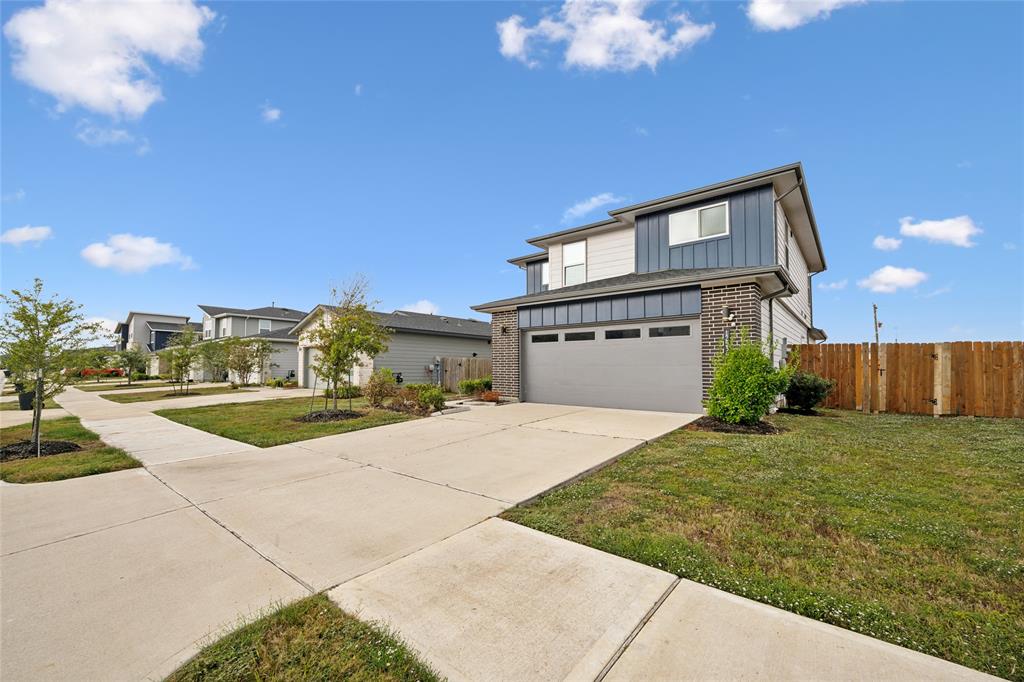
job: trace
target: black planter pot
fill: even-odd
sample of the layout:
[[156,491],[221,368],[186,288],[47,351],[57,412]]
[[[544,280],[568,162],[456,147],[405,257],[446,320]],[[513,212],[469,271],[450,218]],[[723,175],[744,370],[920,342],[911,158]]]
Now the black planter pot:
[[34,391],[22,391],[18,393],[19,409],[25,411],[32,409],[33,405]]

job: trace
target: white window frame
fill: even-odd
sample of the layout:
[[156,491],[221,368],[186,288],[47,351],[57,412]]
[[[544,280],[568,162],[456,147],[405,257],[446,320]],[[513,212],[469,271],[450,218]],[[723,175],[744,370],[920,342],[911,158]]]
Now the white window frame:
[[[258,319],[258,333],[262,333],[265,331],[272,331],[272,324],[271,320],[267,319]],[[266,323],[266,327],[264,329],[264,323]]]
[[549,261],[543,261],[541,264],[541,287],[549,286],[550,280],[550,274]]
[[[702,241],[727,237],[731,234],[731,220],[729,208],[729,200],[718,202],[687,209],[670,214],[669,220],[670,224],[669,233],[669,246],[674,246]],[[671,216],[688,212],[696,212],[697,216],[697,220],[698,236],[693,239],[677,241],[672,241],[671,234]],[[704,237],[699,235],[700,229],[700,212],[709,209],[714,208],[720,206],[725,206],[725,232]]]
[[[573,286],[576,284],[586,283],[588,281],[587,262],[588,248],[586,239],[573,242],[562,243],[562,286]],[[581,243],[583,247],[583,256],[581,262],[567,263],[565,256],[566,246],[576,245]],[[566,274],[566,270],[571,267],[578,267],[582,265],[583,269],[583,278],[581,282],[570,284],[567,283]]]
[[229,327],[227,319],[221,321],[220,329],[221,331],[220,337],[224,337],[228,336],[228,331]]

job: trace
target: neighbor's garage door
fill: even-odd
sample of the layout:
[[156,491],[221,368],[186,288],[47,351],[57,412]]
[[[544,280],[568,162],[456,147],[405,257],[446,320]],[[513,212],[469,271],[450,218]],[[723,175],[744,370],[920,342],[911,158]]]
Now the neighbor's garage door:
[[523,370],[524,396],[527,401],[573,405],[684,412],[701,412],[701,360],[699,319],[664,322],[532,331],[524,333]]

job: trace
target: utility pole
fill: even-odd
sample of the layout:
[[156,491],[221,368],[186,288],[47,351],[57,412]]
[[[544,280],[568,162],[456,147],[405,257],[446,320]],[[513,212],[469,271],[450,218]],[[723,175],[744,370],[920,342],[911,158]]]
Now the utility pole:
[[877,304],[873,304],[874,331],[875,341],[875,345],[879,344],[879,330],[882,325],[878,321],[877,311],[878,307]]

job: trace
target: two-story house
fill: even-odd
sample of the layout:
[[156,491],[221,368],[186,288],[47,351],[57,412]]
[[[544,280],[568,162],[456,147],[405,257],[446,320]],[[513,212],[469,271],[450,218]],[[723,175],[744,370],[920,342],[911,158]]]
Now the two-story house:
[[713,374],[712,361],[725,336],[745,327],[751,335],[784,344],[823,340],[824,332],[814,327],[810,277],[826,267],[802,165],[797,163],[610,211],[608,219],[528,239],[540,251],[508,261],[525,270],[526,294],[475,306],[475,310],[492,314],[492,354],[495,389],[508,396],[532,402],[699,413]]
[[[203,320],[201,324],[202,338],[207,341],[230,337],[256,337],[268,339],[274,351],[268,367],[263,367],[258,376],[250,379],[259,382],[271,377],[290,379],[296,379],[298,368],[298,339],[290,330],[307,315],[304,311],[272,306],[249,309],[204,305],[197,306],[203,311]],[[213,380],[200,366],[193,371],[193,378],[197,380]]]
[[149,353],[158,351],[166,347],[170,338],[181,331],[184,326],[191,325],[187,316],[130,311],[124,322],[119,322],[115,327],[115,349],[120,351],[130,348],[134,348]]

